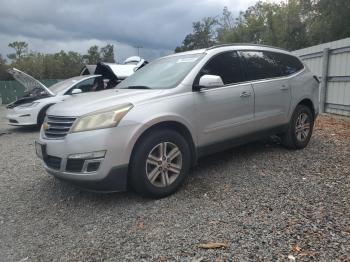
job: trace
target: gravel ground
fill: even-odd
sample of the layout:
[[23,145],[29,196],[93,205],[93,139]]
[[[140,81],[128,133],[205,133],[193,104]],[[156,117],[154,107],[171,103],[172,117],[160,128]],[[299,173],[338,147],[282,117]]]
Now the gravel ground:
[[[147,200],[130,193],[100,194],[85,192],[58,181],[45,173],[34,153],[33,142],[39,133],[35,129],[7,127],[4,117],[4,106],[0,109],[0,261],[99,261],[103,260],[126,261],[267,261],[275,260],[289,261],[350,261],[350,119],[322,115],[318,120],[314,135],[308,147],[299,151],[290,151],[271,141],[257,142],[207,157],[201,160],[179,192],[167,198],[159,200]],[[223,247],[216,249],[204,249],[199,246],[208,242],[222,243]]]

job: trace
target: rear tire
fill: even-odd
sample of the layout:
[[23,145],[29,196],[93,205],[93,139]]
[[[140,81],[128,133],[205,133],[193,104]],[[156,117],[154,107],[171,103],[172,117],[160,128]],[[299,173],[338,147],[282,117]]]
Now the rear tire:
[[149,133],[137,144],[132,156],[130,163],[129,181],[132,188],[139,194],[146,197],[159,198],[167,196],[175,192],[180,187],[189,171],[191,157],[190,148],[186,140],[178,133],[169,129],[159,129]]
[[293,149],[301,149],[306,147],[310,140],[313,131],[314,121],[314,117],[310,108],[304,105],[298,105],[295,110],[289,124],[287,132],[282,135],[282,144],[287,147]]

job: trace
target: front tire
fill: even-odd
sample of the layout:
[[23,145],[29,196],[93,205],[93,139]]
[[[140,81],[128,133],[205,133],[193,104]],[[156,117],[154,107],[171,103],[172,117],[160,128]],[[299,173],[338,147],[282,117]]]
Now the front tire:
[[146,197],[159,198],[167,196],[175,192],[180,187],[189,171],[190,165],[190,148],[186,140],[178,133],[169,129],[159,129],[147,134],[136,146],[130,164],[130,183],[132,188],[139,194]]
[[295,110],[291,119],[289,125],[287,132],[282,136],[282,144],[289,148],[294,149],[301,149],[306,147],[310,140],[313,131],[314,121],[314,117],[310,108],[304,105],[298,105]]

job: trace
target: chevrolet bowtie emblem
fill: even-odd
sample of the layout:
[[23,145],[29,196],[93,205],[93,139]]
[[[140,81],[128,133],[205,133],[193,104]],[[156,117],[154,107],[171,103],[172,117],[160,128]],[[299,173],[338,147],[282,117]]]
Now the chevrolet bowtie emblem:
[[43,129],[46,130],[50,127],[48,123],[46,122],[44,122],[43,125]]

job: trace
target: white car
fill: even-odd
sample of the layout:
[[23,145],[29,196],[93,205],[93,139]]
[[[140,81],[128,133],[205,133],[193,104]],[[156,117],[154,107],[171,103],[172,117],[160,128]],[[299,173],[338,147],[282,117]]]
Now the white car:
[[138,69],[148,63],[139,57],[130,57],[123,64],[99,63],[94,66],[90,65],[85,67],[80,76],[78,76],[61,81],[53,85],[49,88],[42,83],[31,76],[15,68],[9,69],[8,72],[19,82],[25,87],[25,91],[24,96],[7,106],[7,113],[6,117],[10,125],[21,126],[41,125],[43,123],[47,109],[54,104],[64,101],[74,95],[87,92],[108,89],[115,87],[118,83],[134,73]]

